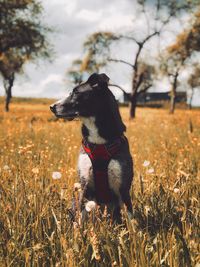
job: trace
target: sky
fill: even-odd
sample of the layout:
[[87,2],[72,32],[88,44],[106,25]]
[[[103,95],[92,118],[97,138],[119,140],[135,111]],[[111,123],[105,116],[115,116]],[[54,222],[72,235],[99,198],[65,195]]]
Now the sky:
[[[140,17],[134,0],[48,0],[41,0],[44,8],[44,21],[49,26],[54,28],[54,32],[50,35],[50,40],[54,48],[55,53],[52,62],[45,61],[41,61],[34,65],[29,63],[24,66],[24,74],[17,77],[13,90],[13,96],[34,97],[39,97],[60,98],[66,95],[72,88],[67,73],[72,63],[72,61],[83,56],[83,43],[89,35],[97,31],[129,32],[134,28],[134,34],[140,39],[147,29],[145,17]],[[112,64],[104,70],[110,78],[112,82],[117,83],[129,91],[131,90],[131,77],[132,73],[130,67],[120,64]],[[174,28],[177,32],[181,30],[180,23],[173,21],[167,32],[163,36],[163,40],[159,42],[155,39],[144,49],[145,59],[152,61],[149,55],[154,55],[160,49],[175,39]],[[115,57],[131,62],[134,58],[136,47],[131,41],[126,43],[120,44],[113,48],[113,53]],[[169,90],[169,84],[167,78],[161,77],[161,80],[155,84],[152,90],[165,91]],[[193,104],[200,104],[200,96],[195,95],[195,100]],[[112,89],[118,99],[122,93],[116,89]],[[187,79],[187,73],[183,73],[182,79]],[[4,94],[1,85],[0,95]]]

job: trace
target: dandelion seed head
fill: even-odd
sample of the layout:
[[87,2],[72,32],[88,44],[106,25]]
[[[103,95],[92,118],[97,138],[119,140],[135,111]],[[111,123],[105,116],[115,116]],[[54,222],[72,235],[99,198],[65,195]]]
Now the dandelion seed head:
[[146,160],[143,162],[143,166],[146,167],[150,165],[150,161]]
[[180,189],[178,188],[174,188],[173,192],[174,190],[174,193],[179,193],[180,191]]
[[96,208],[96,203],[93,201],[89,201],[85,204],[85,208],[87,212],[90,212]]
[[154,168],[151,168],[147,170],[148,175],[149,174],[153,174],[154,172]]
[[56,171],[52,173],[52,177],[54,180],[61,179],[62,175],[60,172]]

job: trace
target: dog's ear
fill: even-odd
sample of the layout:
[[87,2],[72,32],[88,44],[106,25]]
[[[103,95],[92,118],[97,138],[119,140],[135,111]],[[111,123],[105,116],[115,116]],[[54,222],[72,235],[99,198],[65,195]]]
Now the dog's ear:
[[105,74],[103,73],[101,74],[94,73],[89,77],[87,82],[89,82],[92,87],[98,87],[100,85],[106,85],[104,84],[108,85],[109,79],[109,77]]
[[103,74],[99,74],[99,78],[100,78],[102,82],[108,84],[108,83],[110,79],[105,73],[101,73]]

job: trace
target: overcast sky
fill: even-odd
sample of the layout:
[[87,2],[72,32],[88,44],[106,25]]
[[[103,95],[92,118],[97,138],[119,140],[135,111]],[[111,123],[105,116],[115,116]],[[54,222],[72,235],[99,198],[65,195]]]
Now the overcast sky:
[[[73,60],[79,58],[83,55],[83,43],[90,34],[100,30],[106,31],[123,32],[131,31],[133,28],[137,37],[142,36],[146,29],[145,27],[146,23],[143,18],[139,17],[134,0],[53,0],[41,0],[44,7],[44,19],[49,26],[54,28],[55,32],[51,36],[51,42],[54,46],[55,54],[54,59],[51,63],[43,61],[36,65],[28,64],[25,67],[25,74],[17,79],[13,89],[13,96],[47,97],[58,98],[65,96],[71,86],[66,75],[67,70],[69,69]],[[130,91],[131,85],[131,68],[117,64],[107,67],[105,71],[112,81],[119,84]],[[131,43],[127,43],[122,45],[117,46],[114,51],[115,57],[122,58],[131,62],[134,58],[135,51],[136,47]],[[166,33],[159,47],[162,47],[173,40],[176,36],[172,32],[175,28],[177,32],[181,30],[180,24],[173,22],[171,26],[171,32]],[[158,44],[157,40],[153,40],[146,49],[146,58],[149,59],[149,55],[157,52],[158,48]],[[158,91],[158,88],[165,92],[168,88],[167,80],[164,80],[155,86]],[[0,95],[5,94],[1,88]],[[116,93],[118,98],[119,92]]]

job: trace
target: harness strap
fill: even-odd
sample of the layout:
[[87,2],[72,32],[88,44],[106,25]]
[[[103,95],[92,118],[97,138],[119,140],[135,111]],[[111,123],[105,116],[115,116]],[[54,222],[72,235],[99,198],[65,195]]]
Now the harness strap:
[[124,142],[126,138],[127,137],[123,136],[111,142],[106,144],[104,144],[98,145],[90,143],[85,139],[83,139],[82,144],[82,146],[84,150],[88,155],[92,163],[93,169],[94,178],[95,186],[95,191],[96,199],[98,203],[109,203],[111,200],[111,195],[112,197],[111,191],[109,186],[108,175],[108,166],[110,161],[112,157],[118,153],[123,142]]

